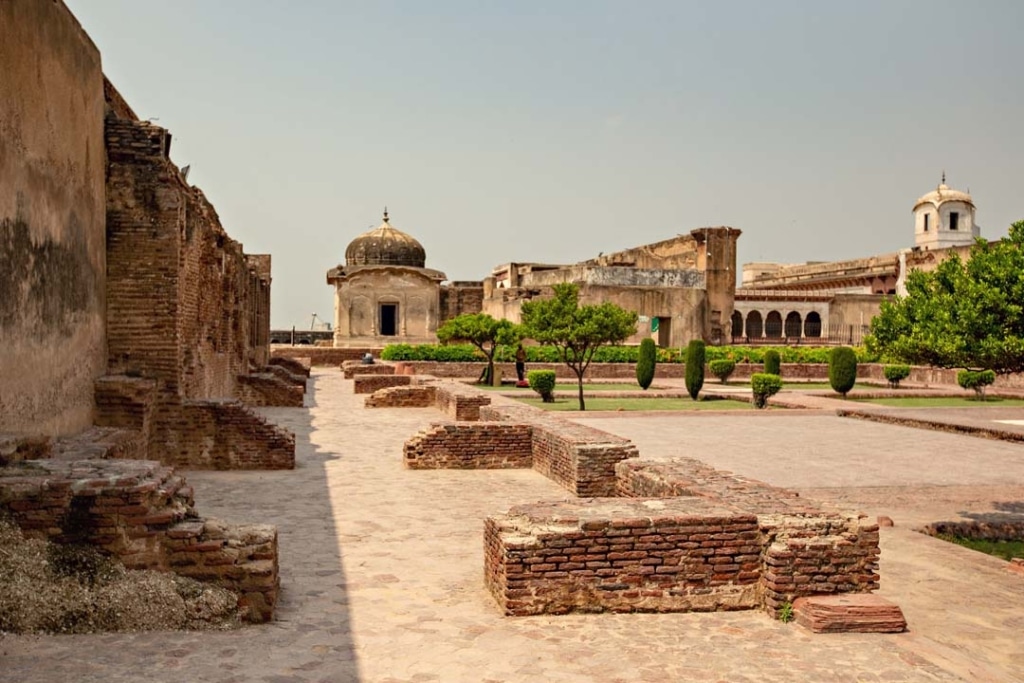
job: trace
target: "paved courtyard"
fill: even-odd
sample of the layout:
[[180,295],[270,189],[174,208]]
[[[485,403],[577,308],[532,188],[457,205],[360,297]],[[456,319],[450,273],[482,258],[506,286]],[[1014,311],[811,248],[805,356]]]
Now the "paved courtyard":
[[337,370],[314,371],[307,409],[273,409],[265,412],[297,433],[297,470],[288,472],[189,473],[201,514],[237,521],[265,521],[279,526],[283,595],[276,623],[232,632],[0,637],[0,681],[35,683],[59,681],[195,681],[291,683],[367,681],[1024,681],[1024,577],[1009,574],[1001,561],[915,533],[914,525],[954,517],[958,512],[998,514],[1024,505],[1024,446],[816,414],[728,415],[584,418],[581,422],[635,439],[642,457],[660,459],[682,454],[821,499],[891,516],[897,525],[882,532],[882,594],[902,605],[911,630],[901,635],[818,635],[770,620],[761,612],[655,615],[575,615],[559,617],[504,618],[482,586],[482,518],[519,502],[568,497],[562,489],[533,471],[405,471],[401,464],[401,444],[415,431],[442,416],[432,409],[366,409]]

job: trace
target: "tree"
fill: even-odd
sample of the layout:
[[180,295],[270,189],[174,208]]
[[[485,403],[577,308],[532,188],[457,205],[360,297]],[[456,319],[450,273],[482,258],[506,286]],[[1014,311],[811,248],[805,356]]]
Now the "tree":
[[835,392],[839,393],[845,398],[848,392],[855,386],[857,374],[857,361],[855,351],[849,347],[836,347],[830,352],[828,372],[829,384]]
[[705,344],[702,340],[694,339],[689,342],[686,352],[685,365],[685,384],[689,394],[693,400],[698,400],[699,394],[704,382],[705,362]]
[[494,355],[499,346],[517,344],[522,337],[520,327],[507,320],[498,320],[485,313],[461,315],[446,322],[437,329],[437,337],[442,343],[459,342],[467,342],[473,344],[486,356],[488,365],[482,381],[486,384],[491,384],[494,376]]
[[872,320],[868,348],[886,360],[943,367],[988,368],[1000,374],[1024,371],[1024,220],[1011,225],[1008,237],[991,244],[979,238],[971,248],[969,260],[965,261],[954,254],[942,262],[931,272],[913,271],[906,276],[907,295],[883,302],[880,314]]
[[553,285],[554,298],[527,302],[522,305],[521,317],[524,336],[531,338],[542,344],[556,346],[560,357],[578,377],[579,410],[584,411],[583,378],[596,350],[603,345],[620,343],[636,332],[638,315],[609,302],[593,305],[579,305],[579,287],[571,282]]
[[647,390],[651,384],[655,375],[657,358],[657,349],[654,340],[650,338],[644,338],[641,342],[636,369],[637,382],[643,390]]

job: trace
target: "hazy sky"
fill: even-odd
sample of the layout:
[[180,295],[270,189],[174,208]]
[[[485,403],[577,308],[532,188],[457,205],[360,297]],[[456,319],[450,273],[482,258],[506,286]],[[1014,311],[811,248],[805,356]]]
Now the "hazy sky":
[[333,320],[333,289],[324,281],[352,238],[378,224],[385,203],[395,226],[422,241],[429,265],[456,279],[482,279],[497,264],[510,261],[572,262],[714,224],[740,227],[739,262],[829,260],[890,252],[913,244],[912,202],[936,185],[944,168],[950,185],[973,193],[983,236],[996,238],[1024,214],[1024,76],[1020,44],[1024,1],[841,1],[490,1],[344,2],[333,0],[65,0],[102,52],[105,72],[142,119],[154,117],[174,134],[172,157],[214,203],[227,231],[251,253],[273,254],[272,326],[308,328],[311,313]]

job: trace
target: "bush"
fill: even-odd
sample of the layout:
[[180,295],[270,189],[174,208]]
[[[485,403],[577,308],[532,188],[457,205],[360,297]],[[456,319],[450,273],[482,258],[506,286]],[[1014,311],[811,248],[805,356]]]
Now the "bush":
[[888,383],[889,387],[893,389],[897,389],[900,382],[908,377],[910,373],[910,367],[907,365],[887,365],[883,367],[883,374]]
[[721,383],[726,383],[729,377],[735,369],[735,362],[730,359],[720,359],[709,362],[709,368],[711,373],[718,378]]
[[780,391],[783,385],[781,377],[775,374],[769,373],[756,373],[751,376],[751,383],[755,408],[762,409],[766,407],[768,398],[774,395]]
[[693,400],[697,400],[704,381],[705,363],[705,343],[701,340],[691,340],[687,348],[685,367],[685,383],[689,394]]
[[642,389],[647,390],[651,384],[654,378],[657,359],[657,348],[653,340],[649,338],[642,339],[639,349],[639,357],[636,366],[636,370],[637,382]]
[[957,375],[957,382],[962,388],[974,390],[977,396],[981,400],[985,400],[985,391],[986,387],[994,383],[996,376],[995,372],[991,370],[974,371],[968,370],[960,370]]
[[781,358],[779,352],[774,349],[770,349],[765,351],[763,358],[764,374],[769,374],[779,376],[781,376]]
[[543,402],[548,403],[554,402],[553,392],[556,384],[556,373],[552,370],[532,370],[527,373],[527,380],[530,387],[541,396]]
[[849,347],[837,347],[831,351],[829,362],[829,381],[833,390],[845,396],[853,388],[856,382],[857,366],[857,360],[854,350]]

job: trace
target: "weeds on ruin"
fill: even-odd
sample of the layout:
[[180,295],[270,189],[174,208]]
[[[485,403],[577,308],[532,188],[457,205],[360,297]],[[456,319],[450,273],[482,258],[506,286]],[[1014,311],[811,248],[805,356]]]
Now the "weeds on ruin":
[[779,609],[777,615],[778,620],[783,623],[788,623],[792,621],[794,617],[793,604],[787,601],[782,604]]

